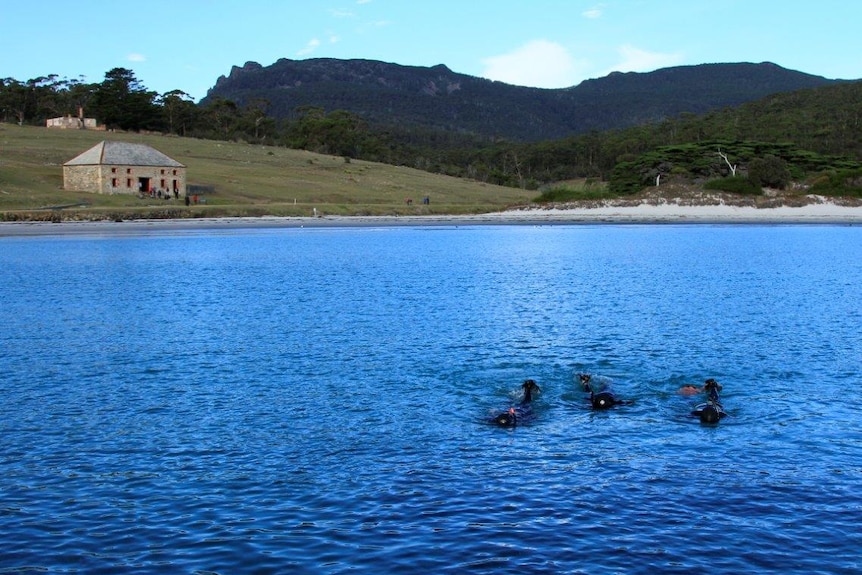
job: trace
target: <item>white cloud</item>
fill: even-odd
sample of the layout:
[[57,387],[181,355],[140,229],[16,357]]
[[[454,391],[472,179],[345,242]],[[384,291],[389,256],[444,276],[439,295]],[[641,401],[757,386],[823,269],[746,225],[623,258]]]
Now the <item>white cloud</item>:
[[316,38],[312,38],[306,45],[306,46],[297,52],[297,56],[306,56],[310,54],[316,50],[320,45],[320,41]]
[[146,57],[144,55],[137,53],[131,53],[127,55],[127,60],[131,62],[144,62],[146,61]]
[[608,74],[614,71],[625,72],[643,72],[652,71],[661,68],[680,65],[684,60],[684,56],[679,53],[666,53],[650,52],[640,49],[628,44],[619,47],[618,52],[622,62],[607,70],[604,75]]
[[355,18],[357,15],[352,12],[343,10],[331,9],[330,8],[329,12],[332,17],[337,18]]
[[577,83],[577,78],[579,65],[562,45],[545,40],[534,40],[509,53],[484,59],[482,62],[485,68],[481,75],[482,77],[515,85],[544,88],[556,88],[569,87]]
[[589,19],[597,19],[601,17],[603,13],[601,4],[596,6],[585,11],[582,14],[583,17]]

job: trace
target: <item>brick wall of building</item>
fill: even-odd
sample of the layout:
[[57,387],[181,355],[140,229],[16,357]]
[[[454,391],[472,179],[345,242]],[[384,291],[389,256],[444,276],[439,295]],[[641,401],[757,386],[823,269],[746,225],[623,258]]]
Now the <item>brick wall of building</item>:
[[64,189],[74,191],[84,191],[97,193],[101,193],[100,184],[100,166],[63,166]]
[[174,195],[175,190],[180,197],[186,194],[186,168],[175,167],[127,166],[86,166],[64,166],[64,189],[109,194],[146,194],[160,190]]

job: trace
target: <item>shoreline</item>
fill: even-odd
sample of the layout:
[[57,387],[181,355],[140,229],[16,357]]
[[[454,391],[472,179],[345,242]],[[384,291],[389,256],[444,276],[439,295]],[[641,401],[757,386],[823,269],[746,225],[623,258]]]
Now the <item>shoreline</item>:
[[628,224],[804,224],[847,225],[862,224],[862,206],[845,207],[830,203],[818,203],[795,207],[786,206],[763,208],[747,206],[709,205],[649,204],[644,203],[634,206],[609,206],[555,209],[526,208],[508,211],[469,215],[363,216],[278,217],[274,216],[129,220],[125,221],[0,222],[0,237],[82,234],[117,234],[190,230],[261,228],[325,228],[348,227],[525,225]]

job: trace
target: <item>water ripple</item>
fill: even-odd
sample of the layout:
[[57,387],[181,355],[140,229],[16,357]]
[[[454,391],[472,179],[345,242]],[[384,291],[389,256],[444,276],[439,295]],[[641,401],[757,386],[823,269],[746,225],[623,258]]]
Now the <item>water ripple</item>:
[[[4,239],[0,256],[4,305],[0,310],[0,392],[5,412],[0,424],[0,572],[399,573],[415,572],[720,573],[757,572],[840,573],[858,570],[861,452],[857,409],[846,397],[860,371],[860,314],[854,288],[862,277],[858,227],[657,226],[554,226],[377,230],[278,230],[140,237]],[[688,414],[697,399],[676,395],[678,386],[718,377],[729,416],[718,427],[703,426]],[[520,401],[520,383],[530,377],[541,384],[530,421],[512,430],[490,425],[489,416]],[[573,377],[590,371],[632,403],[601,413],[592,412]]]

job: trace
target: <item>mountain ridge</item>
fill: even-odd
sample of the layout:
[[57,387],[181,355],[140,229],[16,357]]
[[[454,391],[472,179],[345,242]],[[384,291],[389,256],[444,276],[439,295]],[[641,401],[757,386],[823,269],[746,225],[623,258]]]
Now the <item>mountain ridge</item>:
[[242,66],[233,66],[228,76],[220,76],[201,103],[223,98],[244,105],[254,101],[267,101],[268,114],[276,118],[295,118],[303,107],[321,107],[327,112],[346,109],[373,125],[451,131],[495,139],[529,142],[554,139],[657,122],[684,114],[700,114],[757,100],[773,94],[845,82],[783,68],[773,63],[718,63],[664,68],[651,72],[614,72],[601,78],[589,79],[569,88],[551,89],[523,87],[454,72],[443,64],[427,67],[402,65],[373,60],[320,58],[304,60],[281,59],[268,67],[249,60]]

